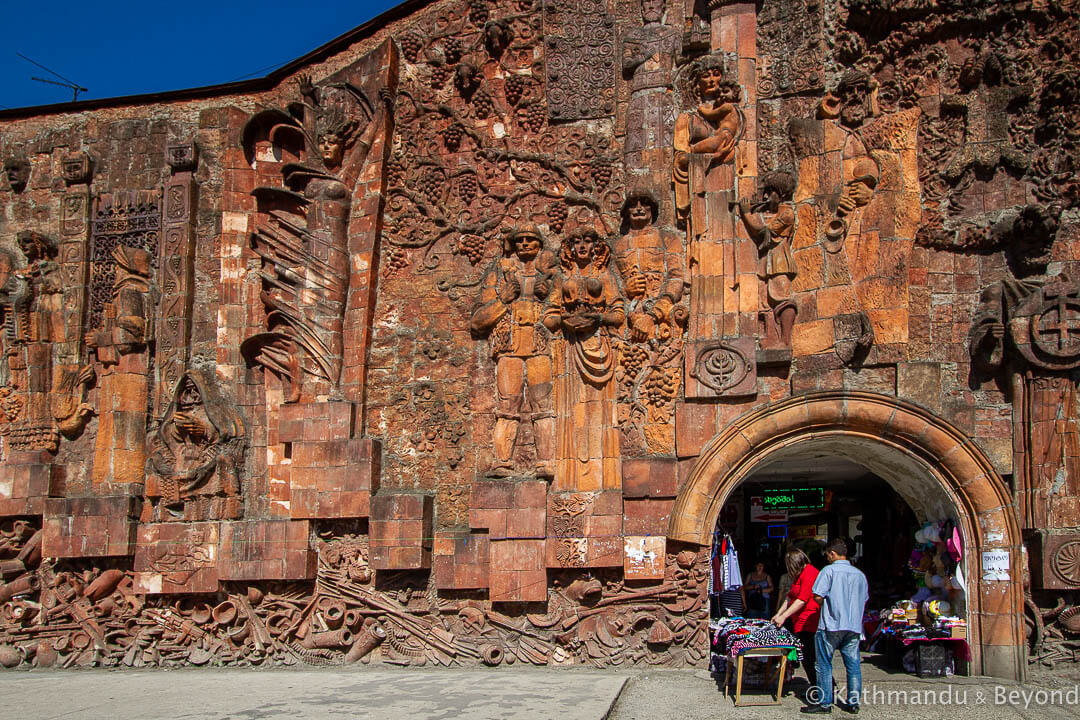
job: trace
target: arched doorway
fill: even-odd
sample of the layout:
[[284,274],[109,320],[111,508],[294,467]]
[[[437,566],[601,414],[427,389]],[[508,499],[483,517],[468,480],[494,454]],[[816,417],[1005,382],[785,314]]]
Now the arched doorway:
[[[764,463],[806,447],[827,448],[834,454],[860,462],[893,485],[918,514],[932,515],[950,509],[962,532],[966,552],[964,572],[969,581],[968,607],[972,673],[1021,680],[1025,671],[1022,577],[1024,570],[1022,540],[1009,491],[981,450],[959,430],[926,410],[888,396],[864,392],[823,392],[798,396],[751,411],[724,429],[703,451],[677,497],[670,520],[668,537],[677,541],[708,545],[721,508],[732,490]],[[982,553],[993,550],[1009,552],[1009,580],[989,579],[983,572]]]

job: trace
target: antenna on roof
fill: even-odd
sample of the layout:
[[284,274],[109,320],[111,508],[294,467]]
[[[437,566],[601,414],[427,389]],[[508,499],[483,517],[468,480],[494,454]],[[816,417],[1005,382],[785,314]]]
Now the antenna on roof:
[[73,102],[77,102],[79,92],[88,92],[88,88],[84,87],[74,82],[26,56],[16,51],[16,53],[19,57],[48,72],[63,81],[63,82],[31,76],[32,80],[44,83],[56,85],[69,88],[73,91]]

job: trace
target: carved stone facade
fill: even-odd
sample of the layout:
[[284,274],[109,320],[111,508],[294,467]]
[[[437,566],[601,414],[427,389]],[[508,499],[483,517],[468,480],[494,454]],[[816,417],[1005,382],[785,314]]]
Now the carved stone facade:
[[[1080,93],[1076,79],[1080,34],[1074,3],[883,0],[586,0],[433,0],[355,31],[314,57],[232,90],[0,113],[0,644],[4,657],[40,666],[306,663],[704,665],[707,655],[706,548],[680,524],[688,506],[705,528],[728,465],[703,492],[698,478],[720,449],[772,440],[739,423],[763,413],[776,430],[800,411],[806,428],[823,421],[789,404],[816,392],[849,394],[833,408],[852,433],[882,430],[855,398],[870,395],[933,417],[898,439],[942,431],[965,449],[930,457],[979,501],[1011,497],[1004,516],[970,510],[966,523],[981,539],[1023,533],[1031,568],[1032,657],[1057,658],[1080,616],[1080,437],[1076,377],[1080,361]],[[1022,626],[1023,608],[998,603],[979,626],[980,670],[1006,675],[998,650],[1022,646],[1004,625]]]

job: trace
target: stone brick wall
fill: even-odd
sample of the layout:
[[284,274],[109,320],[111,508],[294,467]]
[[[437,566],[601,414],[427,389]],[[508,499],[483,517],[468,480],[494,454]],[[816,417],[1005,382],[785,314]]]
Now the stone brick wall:
[[440,0],[397,10],[265,79],[227,88],[0,113],[0,308],[4,357],[0,369],[0,643],[15,664],[346,663],[704,664],[708,550],[668,538],[671,510],[714,439],[747,414],[814,391],[868,392],[917,405],[973,442],[994,468],[978,480],[1012,497],[1017,526],[1026,533],[1036,592],[1080,590],[1080,449],[1074,373],[1080,362],[1080,220],[1077,178],[1077,13],[1071,2],[889,2],[885,0],[643,1]]

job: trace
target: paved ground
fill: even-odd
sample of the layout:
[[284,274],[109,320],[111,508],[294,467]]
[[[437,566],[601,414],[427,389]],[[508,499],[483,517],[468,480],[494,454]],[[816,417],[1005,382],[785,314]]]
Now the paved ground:
[[[1058,681],[1040,685],[1029,683],[1020,685],[981,678],[920,679],[911,675],[886,672],[868,663],[863,663],[864,694],[859,718],[898,720],[998,720],[1030,719],[1047,720],[1080,718],[1077,686]],[[734,707],[733,698],[722,696],[717,679],[703,671],[642,671],[630,678],[607,720],[714,720],[718,718],[765,720],[805,717],[798,712],[804,705],[793,693],[784,697],[780,705]],[[744,688],[743,702],[770,702],[772,696],[748,694]],[[791,683],[794,690],[803,691],[807,686],[805,680],[797,679]],[[831,717],[842,718],[854,717],[834,707]],[[842,679],[843,671],[838,658],[835,678]]]
[[261,720],[265,718],[347,718],[388,720],[467,719],[474,720],[600,720],[606,716],[628,676],[595,671],[518,668],[504,670],[392,669],[351,668],[347,670],[266,670],[224,669],[156,671],[14,671],[0,672],[0,716],[17,720],[44,720],[78,718],[129,720],[171,719],[230,720]]
[[[492,670],[404,669],[294,670],[205,669],[161,671],[0,671],[0,705],[2,716],[20,720],[50,720],[54,718],[252,720],[267,718],[377,718],[381,720],[428,720],[466,718],[473,720],[712,720],[720,717],[765,720],[799,717],[800,701],[791,693],[777,706],[733,707],[732,699],[722,695],[715,679],[704,671],[635,669],[616,671],[520,668]],[[908,675],[888,673],[864,663],[864,704],[860,717],[906,720],[1080,719],[1076,684],[1050,678],[1021,686],[977,678],[922,680]],[[746,694],[745,700],[770,700],[768,696]],[[791,683],[795,690],[805,689],[805,681]],[[833,717],[850,717],[834,707]]]

